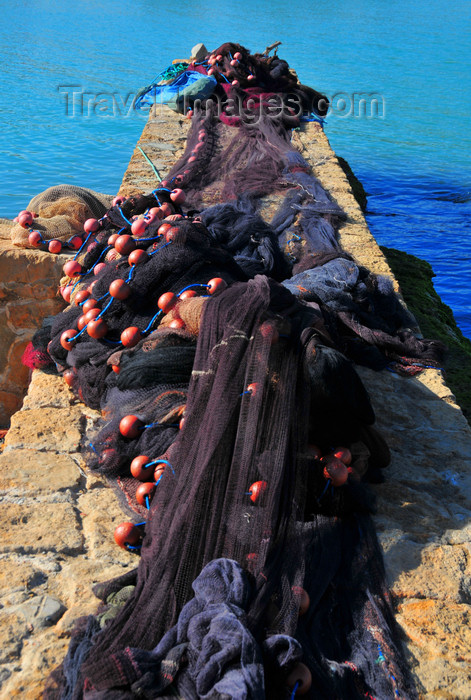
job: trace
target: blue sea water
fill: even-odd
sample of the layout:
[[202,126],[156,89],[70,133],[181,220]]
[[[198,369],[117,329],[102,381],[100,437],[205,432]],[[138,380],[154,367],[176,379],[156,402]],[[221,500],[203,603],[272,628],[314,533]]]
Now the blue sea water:
[[[65,182],[115,194],[146,117],[127,110],[135,90],[146,84],[175,58],[186,57],[194,44],[202,40],[211,49],[228,40],[237,41],[256,51],[277,40],[284,42],[278,53],[289,61],[303,82],[329,94],[334,105],[325,127],[335,151],[347,159],[369,193],[368,223],[379,243],[402,249],[428,260],[434,268],[436,290],[453,309],[462,331],[471,338],[471,204],[469,43],[471,7],[469,0],[328,0],[290,2],[253,0],[250,4],[221,1],[213,4],[184,0],[166,4],[148,0],[125,2],[106,0],[62,0],[61,4],[48,0],[1,1],[0,45],[1,49],[0,148],[0,216],[13,217],[33,195],[51,185]],[[85,92],[84,109],[66,110],[66,92]],[[358,108],[358,100],[374,94],[379,107],[377,115]],[[87,112],[87,104],[103,99],[100,108]],[[110,109],[112,93],[121,109]]]

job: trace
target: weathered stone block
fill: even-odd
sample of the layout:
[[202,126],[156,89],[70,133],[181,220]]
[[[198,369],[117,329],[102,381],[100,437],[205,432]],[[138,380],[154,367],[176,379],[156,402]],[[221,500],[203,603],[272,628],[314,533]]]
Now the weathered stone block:
[[58,600],[47,595],[35,596],[20,605],[16,606],[14,611],[18,616],[22,616],[27,624],[35,629],[49,627],[56,623],[62,616],[67,608]]
[[0,580],[0,596],[2,596],[2,604],[4,604],[4,596],[19,591],[27,591],[35,585],[35,583],[44,582],[46,579],[45,575],[32,564],[17,557],[7,556],[0,559],[0,569],[1,573]]
[[466,604],[455,604],[427,599],[420,600],[410,599],[398,605],[399,620],[412,642],[432,657],[449,655],[452,660],[471,663],[471,630],[470,621],[471,607]]
[[18,296],[34,296],[34,284],[39,281],[53,283],[62,276],[62,268],[64,264],[71,257],[64,255],[53,255],[49,253],[37,250],[23,249],[12,245],[10,241],[0,241],[0,278],[4,289],[12,288],[15,282],[25,289],[25,294],[18,294]]
[[57,633],[63,635],[70,635],[78,619],[90,615],[96,615],[100,602],[97,598],[96,598],[83,601],[69,609],[65,612],[57,623],[56,628]]
[[111,490],[106,488],[97,488],[79,497],[78,505],[83,515],[83,531],[89,556],[109,563],[126,563],[137,565],[137,560],[136,556],[118,547],[114,542],[113,534],[116,527],[119,523],[129,519],[123,512]]
[[21,653],[23,639],[28,633],[22,617],[14,612],[6,612],[0,611],[0,664],[8,663],[17,660]]
[[[385,561],[389,578],[394,595],[399,599],[408,598],[426,598],[444,601],[448,600],[457,603],[468,603],[471,599],[471,568],[469,560],[469,552],[462,546],[440,546],[432,545],[424,548],[404,536],[385,552]],[[440,576],[435,575],[440,570]]]
[[55,628],[47,630],[41,630],[38,635],[33,635],[29,638],[25,638],[23,644],[23,651],[21,659],[21,670],[12,673],[2,689],[5,698],[16,698],[20,700],[39,700],[43,697],[45,680],[49,674],[63,659],[67,651],[68,639],[62,639],[58,637]]
[[2,516],[0,522],[0,552],[40,553],[45,551],[71,553],[82,550],[82,537],[76,514],[73,507],[68,503],[47,504],[38,502],[33,504],[15,504],[7,503],[2,505]]
[[7,322],[9,326],[15,333],[20,329],[33,329],[35,332],[45,317],[59,312],[64,305],[57,299],[46,299],[35,304],[31,304],[31,299],[20,299],[16,301],[10,301],[5,305]]
[[77,487],[81,477],[80,471],[73,459],[67,455],[31,450],[15,449],[0,454],[0,490],[11,495],[18,493],[24,496],[50,494],[54,494],[61,490]]
[[25,398],[23,404],[23,409],[37,409],[45,407],[56,408],[68,408],[76,402],[74,395],[67,385],[62,377],[56,374],[35,370],[32,374],[27,396]]
[[[137,558],[126,556],[127,553],[119,549],[112,538],[105,543],[111,556],[107,558],[103,557],[98,560],[90,557],[85,543],[86,556],[71,556],[63,559],[61,570],[49,578],[47,592],[53,597],[61,600],[67,608],[67,618],[70,619],[71,615],[70,610],[75,607],[83,605],[95,609],[99,602],[93,593],[92,587],[95,583],[106,581],[123,574],[130,565],[136,566]],[[68,624],[61,621],[61,627]],[[125,555],[119,562],[121,553]],[[114,555],[116,562],[110,561]],[[82,518],[86,519],[86,515],[82,514]],[[126,559],[130,560],[127,564]]]
[[5,438],[5,446],[9,448],[22,449],[35,449],[41,451],[71,453],[79,451],[82,427],[84,423],[84,418],[79,408],[72,407],[68,409],[33,409],[19,412],[12,417],[10,429]]

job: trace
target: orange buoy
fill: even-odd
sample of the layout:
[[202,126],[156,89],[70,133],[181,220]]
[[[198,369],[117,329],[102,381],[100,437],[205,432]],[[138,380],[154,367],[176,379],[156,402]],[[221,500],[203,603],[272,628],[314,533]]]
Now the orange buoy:
[[138,417],[134,415],[127,415],[121,419],[119,426],[119,430],[122,435],[127,438],[133,439],[138,436],[143,425],[142,421]]
[[297,685],[295,692],[296,696],[301,696],[306,694],[310,689],[312,682],[312,676],[310,671],[305,664],[298,662],[290,673],[287,678],[287,684],[291,691],[293,691]]
[[126,545],[136,546],[139,542],[141,538],[141,533],[138,527],[134,523],[128,522],[123,522],[117,526],[114,532],[114,538],[117,545],[125,549],[126,549]]
[[155,470],[155,466],[146,467],[146,465],[152,461],[151,458],[146,455],[139,455],[133,459],[130,466],[130,469],[132,476],[140,481],[146,482],[150,478],[153,476]]
[[257,503],[261,498],[265,492],[267,487],[267,481],[257,481],[252,484],[249,489],[250,499],[253,503]]
[[142,337],[142,334],[139,328],[135,326],[125,328],[121,334],[120,339],[122,343],[125,347],[133,347],[138,344]]

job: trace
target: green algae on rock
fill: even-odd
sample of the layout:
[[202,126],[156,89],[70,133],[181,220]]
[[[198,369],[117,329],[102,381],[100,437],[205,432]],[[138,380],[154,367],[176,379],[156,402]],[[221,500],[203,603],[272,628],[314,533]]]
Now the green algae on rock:
[[434,287],[432,280],[435,274],[429,263],[415,256],[396,249],[380,246],[401,288],[402,293],[408,307],[415,316],[424,336],[436,338],[442,341],[448,348],[446,367],[446,379],[468,421],[471,422],[471,341],[464,336],[458,327],[450,307],[444,304]]

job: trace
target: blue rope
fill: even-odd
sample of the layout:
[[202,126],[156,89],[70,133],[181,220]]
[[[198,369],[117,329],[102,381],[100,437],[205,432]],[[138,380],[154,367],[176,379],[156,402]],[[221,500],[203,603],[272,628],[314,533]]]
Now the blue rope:
[[117,207],[119,211],[124,219],[129,225],[130,227],[132,224],[133,223],[129,221],[123,213],[121,207],[122,206],[117,205]]
[[151,167],[159,182],[163,181],[158,170],[154,165],[150,159],[140,146],[138,144],[138,148],[144,157]]
[[148,325],[147,326],[142,332],[143,336],[145,334],[149,331],[153,324],[156,319],[163,313],[162,310],[159,310],[152,318]]
[[146,467],[152,466],[155,464],[165,464],[170,467],[171,471],[175,476],[175,472],[172,465],[168,460],[164,459],[157,459],[150,462],[146,463]]
[[172,241],[170,241],[168,242],[160,247],[161,248],[158,248],[154,251],[149,254],[149,258],[150,257],[158,252],[164,248],[168,245],[170,245]]
[[[81,282],[83,277],[85,277],[92,272],[92,271],[101,258],[103,254],[107,252],[111,246],[108,246],[108,247],[104,249],[97,260],[91,268],[85,272],[79,273],[78,278],[74,284],[71,293],[75,290],[76,286]],[[85,299],[84,301],[79,305],[83,305],[84,302],[85,304]]]
[[130,543],[125,542],[126,549],[133,552],[139,552],[141,549],[142,545],[138,545],[136,546],[128,544]]
[[102,252],[91,268],[84,274],[90,274],[102,258],[112,247],[113,246],[107,246]]
[[318,499],[317,498],[317,503],[320,504],[320,502],[326,493],[331,483],[331,479],[328,479],[328,480],[322,493]]
[[159,239],[160,238],[162,238],[162,234],[158,234],[160,235],[144,238],[139,238],[139,242],[146,242]]
[[77,337],[78,338],[86,331],[88,324],[72,338],[71,337],[70,341],[76,341]]
[[113,296],[96,318],[96,320],[102,317],[102,316],[107,310],[111,305],[114,300]]
[[207,289],[208,287],[209,286],[205,284],[195,283],[187,286],[179,292],[178,293],[176,296],[178,297],[185,291],[192,288],[197,287],[201,287]]
[[314,114],[315,113],[310,113],[309,117],[304,115],[300,118],[300,121],[307,122],[317,122],[321,124],[323,126],[326,120],[326,119]]
[[82,245],[79,249],[74,256],[73,260],[76,260],[79,255],[83,249],[86,244],[87,244],[89,239],[93,234],[91,231],[85,239]]
[[[72,294],[76,287],[82,280],[81,278],[84,274],[85,273],[81,273],[79,276],[79,277],[73,285],[71,292],[71,294]],[[86,302],[85,301],[80,304],[81,305]]]

